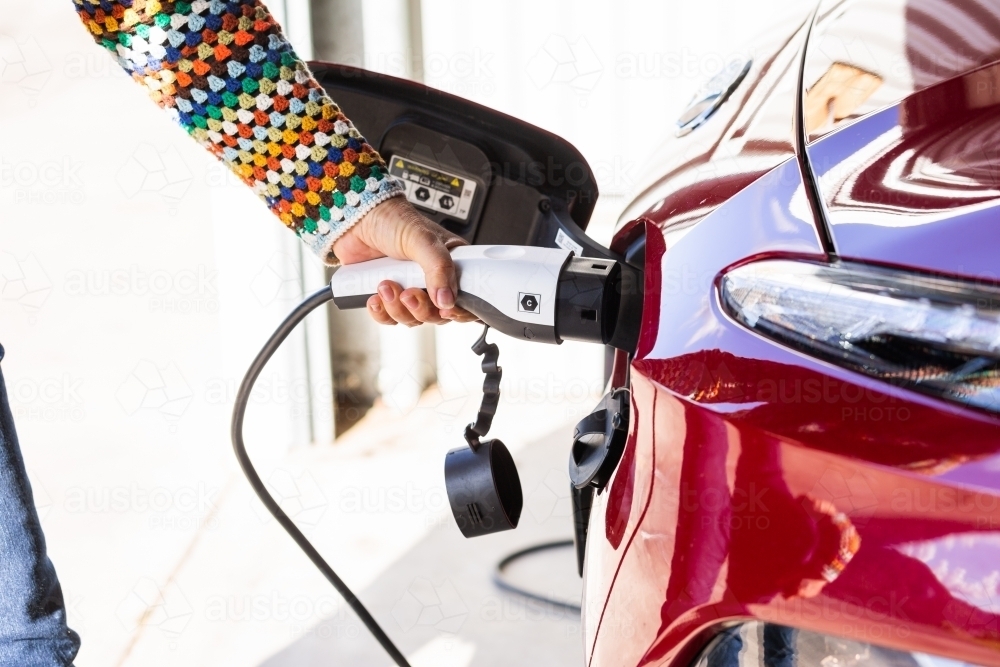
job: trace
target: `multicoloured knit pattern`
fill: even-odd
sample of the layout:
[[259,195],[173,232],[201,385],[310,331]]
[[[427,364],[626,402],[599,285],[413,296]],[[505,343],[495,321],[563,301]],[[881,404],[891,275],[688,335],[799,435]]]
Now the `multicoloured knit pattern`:
[[74,0],[78,13],[97,41],[115,54],[120,64],[190,135],[218,156],[267,203],[274,212],[326,261],[333,263],[332,244],[376,204],[404,192],[400,183],[388,175],[384,161],[322,89],[286,41],[273,17],[259,1],[196,0],[192,2],[161,2],[157,0]]

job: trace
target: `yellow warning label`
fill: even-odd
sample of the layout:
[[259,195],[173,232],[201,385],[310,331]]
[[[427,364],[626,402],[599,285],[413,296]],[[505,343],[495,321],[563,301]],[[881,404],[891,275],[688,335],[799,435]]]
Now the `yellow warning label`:
[[407,199],[414,204],[459,220],[467,220],[471,212],[477,188],[477,183],[458,174],[417,162],[409,158],[393,156],[389,162],[391,174],[405,183]]
[[402,179],[439,192],[445,192],[454,197],[462,197],[466,181],[453,173],[449,173],[418,163],[406,158],[394,158],[389,172]]

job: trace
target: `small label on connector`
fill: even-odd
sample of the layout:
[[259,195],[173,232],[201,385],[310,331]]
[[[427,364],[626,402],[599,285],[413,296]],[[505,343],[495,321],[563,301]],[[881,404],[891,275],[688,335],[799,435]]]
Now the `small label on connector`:
[[556,245],[561,248],[573,252],[578,257],[582,256],[583,246],[576,242],[561,228],[559,228],[556,235],[555,242]]

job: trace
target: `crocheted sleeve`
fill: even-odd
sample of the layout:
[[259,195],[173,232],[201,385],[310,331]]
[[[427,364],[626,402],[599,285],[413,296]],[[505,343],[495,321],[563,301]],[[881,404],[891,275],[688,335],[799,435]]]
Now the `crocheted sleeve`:
[[314,79],[306,64],[298,58],[266,7],[259,1],[198,0],[191,2],[160,2],[156,0],[74,0],[79,15],[98,43],[104,46],[161,107],[194,138],[230,167],[268,205],[271,210],[327,263],[336,264],[332,244],[375,205],[403,192],[401,184],[388,174],[384,161]]

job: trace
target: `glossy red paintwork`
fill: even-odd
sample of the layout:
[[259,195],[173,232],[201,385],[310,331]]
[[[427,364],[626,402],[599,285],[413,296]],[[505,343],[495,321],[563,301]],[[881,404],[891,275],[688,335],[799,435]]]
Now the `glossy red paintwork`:
[[[649,352],[632,363],[635,416],[626,453],[610,486],[594,506],[604,530],[592,530],[587,569],[587,633],[596,633],[591,665],[685,664],[722,621],[757,618],[889,646],[943,654],[985,664],[1000,664],[1000,608],[995,589],[1000,552],[1000,476],[982,475],[983,467],[1000,469],[1000,429],[995,419],[872,381],[805,356],[760,338],[727,318],[718,306],[713,277],[735,263],[774,254],[822,257],[822,251],[804,205],[797,163],[791,160],[741,193],[696,226],[663,255],[658,334]],[[823,568],[836,567],[839,540],[845,530],[857,531],[861,547],[830,584],[823,579]],[[672,284],[666,276],[681,275],[696,266],[702,282]],[[611,591],[599,612],[594,594],[602,585]],[[832,518],[839,512],[850,520],[850,528],[838,527]]]

